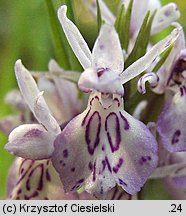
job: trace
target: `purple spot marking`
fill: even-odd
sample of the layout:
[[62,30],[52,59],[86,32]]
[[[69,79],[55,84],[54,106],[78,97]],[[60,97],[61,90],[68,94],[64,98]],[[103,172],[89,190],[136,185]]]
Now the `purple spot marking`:
[[119,112],[121,117],[124,122],[124,129],[127,130],[131,127],[130,126],[128,120],[123,116],[121,112]]
[[30,138],[35,137],[41,136],[40,135],[44,132],[38,129],[33,129],[29,131],[25,134],[24,133],[24,137]]
[[180,92],[181,96],[182,96],[186,95],[186,87],[185,86],[181,86],[183,87],[180,87]]
[[20,174],[22,174],[24,172],[24,168],[21,168]]
[[88,166],[90,170],[91,172],[93,168],[93,166],[91,162],[89,162]]
[[104,72],[107,70],[103,68],[99,68],[98,70],[97,68],[97,73],[98,77],[101,77],[104,73]]
[[102,44],[99,45],[99,46],[101,50],[103,50],[105,46]]
[[180,87],[180,93],[182,97],[184,95],[184,91],[182,87]]
[[114,98],[114,101],[118,102],[118,108],[120,106],[120,102],[118,98]]
[[[85,139],[88,147],[88,151],[92,156],[96,148],[99,144],[100,140],[100,136],[101,124],[101,117],[99,113],[100,112],[95,111],[90,118],[86,127],[85,134]],[[95,135],[95,140],[93,141],[90,140],[90,127],[92,122],[94,118],[97,118],[96,122],[98,122],[96,136]]]
[[96,179],[96,162],[95,160],[93,167],[93,181],[97,180]]
[[184,86],[183,87],[186,95],[186,87]]
[[66,158],[68,157],[68,150],[66,148],[63,152],[63,157]]
[[37,169],[40,169],[40,175],[38,185],[37,190],[40,190],[41,191],[43,187],[43,180],[44,168],[43,164],[40,164],[38,165],[33,169],[31,171],[26,182],[26,189],[29,191],[31,188],[30,184],[30,180],[32,176]]
[[91,99],[90,104],[91,107],[92,105],[92,104],[95,99],[99,101],[100,103],[99,98],[100,97],[96,96],[95,97]]
[[64,167],[66,165],[63,160],[60,160],[59,163]]
[[[113,152],[117,151],[119,148],[119,147],[121,140],[120,126],[118,116],[117,117],[116,113],[112,112],[106,117],[105,125],[105,129],[107,133],[107,137],[112,151]],[[109,132],[108,123],[109,119],[112,115],[113,116],[115,117],[115,143],[113,143],[113,138],[112,140],[111,136]],[[113,125],[114,123],[113,121],[110,121],[110,124]]]
[[175,174],[179,174],[178,173],[186,168],[185,165],[179,168],[179,169],[175,171]]
[[71,172],[74,172],[75,171],[75,167],[73,167],[72,169],[71,167]]
[[[90,108],[89,110],[85,116],[82,122],[81,126],[84,126],[86,122],[86,120],[91,110]],[[91,99],[91,101],[92,101],[92,100]],[[91,103],[91,102],[90,101],[90,103]]]
[[46,171],[46,177],[47,181],[51,182],[49,181],[51,181],[51,177],[49,172],[47,168]]
[[166,10],[164,14],[165,14],[165,16],[169,17],[171,14],[171,10]]
[[33,198],[38,196],[40,194],[36,191],[35,191],[29,196],[25,195],[24,198],[25,200],[29,200]]
[[179,138],[181,134],[181,131],[179,130],[177,130],[174,134],[172,138],[172,145],[173,145],[179,142]]
[[17,193],[17,195],[21,194],[22,193],[22,189],[19,189]]
[[119,179],[119,184],[124,186],[128,186],[127,185],[122,179]]
[[84,182],[84,179],[80,179],[77,183],[78,184],[80,184]]
[[141,165],[148,164],[149,161],[151,161],[151,156],[142,156],[139,161],[140,166]]
[[[17,185],[22,181],[30,170],[34,163],[34,161],[30,160],[25,160],[23,161],[21,166],[24,166],[22,165],[27,161],[31,162],[30,163],[29,167],[28,167],[24,173],[21,172],[21,176],[20,177],[20,178],[16,184]],[[21,167],[20,168],[22,172],[23,169],[23,171],[25,170]]]
[[113,170],[116,174],[118,172],[122,165],[124,161],[123,162],[123,158],[120,158],[117,165],[113,167]]
[[105,151],[105,145],[102,145],[102,151]]
[[109,161],[107,157],[105,157],[105,162],[107,166],[109,171],[112,173],[112,171]]
[[71,191],[73,191],[75,189],[79,188],[84,181],[84,179],[80,179],[80,180],[76,182],[74,186],[72,187]]

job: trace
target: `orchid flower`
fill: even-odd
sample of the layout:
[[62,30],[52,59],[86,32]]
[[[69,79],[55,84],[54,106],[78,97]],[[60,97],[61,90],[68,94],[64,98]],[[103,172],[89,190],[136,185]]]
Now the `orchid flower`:
[[[151,33],[152,35],[157,33],[169,26],[180,17],[180,13],[175,3],[169,3],[163,6],[161,6],[161,4],[159,0],[143,0],[143,4],[142,2],[138,0],[134,0],[133,5],[131,21],[131,33],[135,38],[137,34],[148,11],[149,10],[152,12],[156,10],[157,8],[157,12],[154,18],[152,25]],[[103,0],[99,0],[100,10],[101,8],[101,14],[104,20],[109,24],[114,24],[116,18],[115,17],[104,2]],[[97,12],[96,5],[96,1],[94,0],[90,0],[92,1],[84,1],[87,6],[92,13],[96,16]],[[120,6],[123,3],[127,9],[130,1],[131,0],[121,0]]]
[[51,114],[42,94],[39,90],[34,80],[29,72],[22,64],[20,60],[18,60],[15,65],[15,70],[16,76],[20,90],[24,98],[30,109],[33,113],[36,119],[38,120],[39,124],[27,124],[21,125],[13,130],[9,136],[9,141],[7,145],[6,143],[5,149],[12,152],[18,156],[31,159],[45,159],[49,158],[53,151],[54,150],[53,143],[58,134],[60,134],[61,130],[57,122]]
[[160,135],[163,144],[166,149],[171,152],[175,152],[186,151],[186,134],[184,129],[186,121],[186,112],[185,108],[186,100],[186,80],[184,76],[184,72],[186,69],[185,63],[186,61],[186,52],[185,39],[183,31],[178,23],[175,23],[175,26],[181,30],[180,34],[176,43],[169,56],[165,62],[156,74],[152,72],[148,73],[141,77],[138,84],[138,89],[142,94],[145,89],[145,82],[149,81],[154,92],[160,94],[165,93],[166,95],[165,104],[161,113],[159,116],[157,124],[157,129]]
[[[27,115],[30,107],[34,112],[35,116],[38,120],[38,121],[43,123],[43,121],[38,114],[37,108],[33,101],[37,99],[36,92],[41,90],[45,90],[45,97],[50,107],[55,114],[55,116],[58,120],[58,122],[63,123],[70,120],[75,115],[79,112],[79,102],[77,99],[77,90],[75,84],[65,80],[58,79],[55,84],[44,78],[38,78],[38,88],[31,75],[23,66],[20,61],[17,61],[15,67],[16,75],[22,95],[17,91],[12,91],[7,95],[6,100],[11,106],[15,107],[19,112],[25,110],[24,114],[20,114],[19,123],[15,122],[15,118],[12,118],[12,123],[3,128],[6,133],[11,130],[13,130],[10,135],[9,142],[5,148],[14,153],[15,155],[25,157],[23,158],[17,157],[14,161],[11,167],[8,178],[8,188],[7,199],[79,199],[83,198],[90,199],[94,199],[90,195],[84,192],[79,194],[77,193],[65,194],[61,182],[57,173],[53,167],[50,159],[40,160],[31,160],[26,158],[37,159],[41,159],[40,154],[42,153],[35,154],[36,151],[41,151],[47,149],[52,149],[53,143],[53,131],[49,130],[44,126],[35,124],[35,120],[33,117],[29,119],[25,116]],[[59,72],[63,73],[62,69],[57,64],[53,59],[49,63],[49,73]],[[61,110],[61,114],[58,113],[56,106]],[[22,125],[15,129],[13,128],[21,123]],[[6,125],[9,119],[3,120]],[[26,121],[33,124],[22,124]],[[49,133],[46,137],[41,134]],[[45,101],[43,107],[47,109]],[[28,102],[29,107],[26,105],[25,100]],[[65,92],[67,87],[69,92]],[[42,128],[41,133],[38,128]],[[54,119],[55,125],[57,125],[56,121]],[[62,115],[63,111],[65,115]],[[48,138],[51,134],[51,138]],[[32,95],[30,90],[32,90]],[[42,140],[43,138],[47,140]],[[76,107],[72,106],[76,105]]]
[[16,158],[13,164],[9,173],[8,180],[8,195],[7,199],[26,200],[38,199],[42,200],[55,199],[79,199],[78,193],[66,194],[64,193],[62,185],[57,173],[53,167],[50,160],[37,160],[37,161],[20,158]]
[[[185,173],[180,176],[176,176],[171,178],[172,177],[166,177],[164,181],[165,181],[165,184],[169,192],[173,197],[175,199],[186,199],[186,173],[185,171]],[[185,170],[186,171],[186,154],[185,152],[180,152],[176,153],[171,153],[169,159],[169,164],[181,164],[185,163],[185,167],[183,164],[182,167],[178,169],[184,171]]]
[[[64,115],[58,115],[59,111],[58,112],[56,107],[55,110],[57,120],[52,116],[43,96],[42,95],[43,93],[38,89],[37,85],[32,76],[29,72],[22,64],[20,60],[18,60],[15,65],[15,72],[19,87],[22,94],[25,102],[27,103],[35,118],[40,124],[25,124],[21,125],[13,130],[9,136],[9,143],[5,147],[8,151],[12,152],[18,156],[31,159],[46,159],[50,157],[54,149],[53,144],[54,140],[61,131],[59,124],[63,123],[69,120],[79,113],[80,109],[80,105],[77,99],[78,97],[76,88],[75,84],[69,82],[61,79],[55,80],[55,90],[53,84],[49,85],[49,81],[41,79],[39,79],[40,88],[46,89],[45,85],[50,86],[52,90],[47,89],[48,95],[51,90],[53,103],[58,104],[58,106],[64,107]],[[50,61],[49,66],[49,70],[51,74],[54,71],[63,73],[62,69],[53,61]],[[68,87],[69,93],[65,92]],[[51,97],[51,94],[47,96]],[[54,110],[52,106],[50,107]]]
[[85,70],[81,75],[78,84],[81,90],[91,93],[89,99],[87,107],[85,111],[71,120],[63,130],[57,137],[54,142],[55,149],[52,155],[52,161],[54,166],[59,173],[64,187],[65,192],[73,191],[77,190],[80,186],[85,185],[85,190],[96,195],[103,194],[110,190],[117,184],[123,188],[127,193],[132,194],[138,192],[157,165],[157,144],[155,139],[146,126],[140,121],[135,119],[123,109],[123,99],[124,91],[122,85],[130,80],[148,68],[155,59],[168,47],[176,40],[179,34],[179,30],[175,29],[172,33],[163,40],[158,43],[144,56],[138,60],[124,71],[124,65],[123,54],[118,36],[113,26],[106,24],[101,27],[99,35],[91,52],[76,26],[66,17],[67,7],[63,5],[58,12],[59,19],[68,40],[77,58]]
[[[158,168],[156,168],[152,174],[149,179],[162,179],[162,180],[167,191],[173,198],[174,199],[185,199],[186,197],[186,153],[184,152],[177,152],[171,153],[165,149],[161,139],[159,139],[158,142],[158,150],[159,150],[158,154],[159,158],[158,163]],[[154,122],[149,122],[147,125],[152,134],[156,137],[157,127],[156,123]]]

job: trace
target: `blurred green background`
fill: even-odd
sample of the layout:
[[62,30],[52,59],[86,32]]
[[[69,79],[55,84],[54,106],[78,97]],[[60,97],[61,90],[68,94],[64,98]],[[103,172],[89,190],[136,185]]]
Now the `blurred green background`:
[[[50,25],[46,4],[46,0],[0,0],[0,117],[4,116],[11,113],[11,108],[4,103],[4,97],[9,90],[16,87],[16,83],[14,73],[14,64],[17,59],[21,59],[26,67],[33,70],[47,70],[47,65],[50,58],[55,58],[55,51],[53,43]],[[79,28],[91,47],[97,34],[95,20],[93,23],[93,18],[83,6],[81,0],[74,0],[75,7],[76,21]],[[0,199],[5,198],[7,172],[13,159],[13,157],[3,149],[3,147],[7,140],[6,136],[0,133]],[[186,1],[180,0],[176,0],[171,2],[176,2],[183,16],[179,20],[186,30]],[[53,0],[56,9],[60,6],[63,1],[57,0]],[[117,1],[105,0],[112,9]],[[171,1],[162,0],[163,5],[164,4]]]

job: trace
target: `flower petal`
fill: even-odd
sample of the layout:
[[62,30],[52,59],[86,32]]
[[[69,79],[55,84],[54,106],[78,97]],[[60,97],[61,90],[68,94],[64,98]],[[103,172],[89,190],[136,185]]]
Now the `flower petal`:
[[[134,111],[132,115],[134,118],[140,120],[141,116],[143,112],[147,107],[148,103],[148,101],[144,100],[143,100],[139,102]],[[148,128],[148,125],[147,126]]]
[[[133,3],[132,13],[131,20],[131,31],[132,35],[134,35],[135,36],[139,30],[143,21],[148,10],[148,4],[149,0],[143,0],[143,4],[138,0],[134,0]],[[125,5],[125,8],[128,8],[130,1],[131,0],[122,0],[121,3]]]
[[[115,17],[114,16],[110,10],[104,2],[103,0],[99,0],[99,4],[101,12],[102,19],[105,21],[106,21],[106,23],[113,25],[115,21]],[[96,0],[86,1],[88,0],[83,0],[84,3],[87,7],[92,13],[93,15],[97,17],[97,9]]]
[[137,86],[138,90],[141,94],[145,94],[146,93],[146,89],[145,84],[148,80],[149,83],[151,88],[155,88],[158,84],[159,78],[156,73],[150,72],[145,74],[138,80],[138,84]]
[[[138,192],[157,165],[157,144],[155,139],[151,133],[145,125],[128,114],[123,109],[123,103],[119,96],[115,96],[110,107],[104,108],[101,102],[101,93],[93,92],[90,97],[87,109],[83,113],[76,117],[68,124],[57,138],[55,142],[55,150],[52,156],[53,165],[59,173],[66,192],[75,190],[83,184],[85,184],[85,190],[98,196],[107,192],[113,188],[118,183],[127,193],[132,194]],[[62,173],[68,173],[64,177]]]
[[186,163],[184,162],[180,163],[177,163],[173,164],[160,167],[157,168],[152,174],[149,179],[153,179],[169,177],[177,177],[186,176]]
[[15,73],[17,80],[18,85],[21,92],[24,98],[24,99],[33,113],[34,113],[34,107],[35,99],[39,93],[39,90],[35,81],[29,72],[22,64],[21,60],[17,60],[15,64]]
[[11,193],[13,190],[15,186],[19,176],[18,175],[20,163],[20,159],[19,161],[17,157],[13,162],[9,170],[7,180],[7,198],[9,199],[11,195]]
[[93,67],[96,71],[99,69],[110,69],[108,70],[115,72],[113,73],[119,74],[123,71],[124,67],[124,63],[123,54],[118,35],[115,30],[114,27],[106,24],[101,27],[99,35],[95,43],[92,54],[93,56]]
[[[145,125],[141,122],[135,119],[126,112],[121,110],[118,115],[113,113],[107,120],[110,136],[109,143],[111,147],[109,152],[107,152],[109,162],[111,163],[112,173],[118,185],[122,187],[126,192],[132,195],[139,191],[149,177],[157,166],[158,159],[157,154],[157,143],[154,137]],[[116,120],[118,117],[119,123],[118,121],[114,121],[114,115]],[[114,136],[115,138],[115,148],[114,145]]]
[[[79,99],[77,98],[79,97],[78,92],[77,85],[67,80],[57,78],[55,79],[54,79],[57,91],[60,97],[62,104],[63,112],[65,113],[66,117],[66,121],[67,121],[79,113],[81,109],[81,104]],[[52,73],[58,72],[60,73],[64,73],[64,70],[53,60],[52,59],[49,63],[49,71]]]
[[83,67],[85,69],[91,66],[92,58],[91,53],[87,44],[79,31],[75,25],[66,17],[67,7],[64,5],[60,7],[58,11],[58,17],[63,28],[63,29],[68,41],[72,48],[76,56]]
[[51,161],[49,160],[41,160],[37,161],[19,158],[15,159],[16,165],[17,166],[12,168],[16,168],[16,172],[12,177],[14,177],[14,185],[8,198],[10,199],[21,200],[46,200],[51,199],[49,200],[68,199],[78,199],[78,194],[64,194],[63,188],[57,173],[53,167]]
[[[76,117],[70,121],[60,134],[59,134],[54,143],[55,149],[52,156],[52,161],[53,165],[59,174],[64,187],[65,192],[75,191],[83,184],[88,176],[91,172],[91,167],[93,156],[87,150],[87,144],[85,140],[85,131],[83,125],[86,119],[89,114],[88,109],[81,114]],[[92,149],[89,151],[92,152]]]
[[173,152],[186,151],[186,134],[185,130],[186,120],[186,111],[185,107],[186,101],[186,87],[182,86],[172,99],[173,100],[169,102],[164,106],[163,110],[158,119],[157,125],[157,129],[160,135],[162,142],[164,146],[168,151]]
[[[100,144],[96,153],[94,156],[95,159],[94,160],[92,163],[92,171],[85,183],[85,190],[92,194],[99,199],[100,195],[102,196],[112,189],[112,188],[116,186],[116,183],[114,178],[112,174],[110,163],[106,154],[107,153],[103,151],[103,146],[102,148]],[[101,137],[102,139],[100,143],[101,144],[103,141],[103,137],[101,133]]]
[[153,21],[152,26],[151,34],[154,34],[159,32],[169,26],[180,17],[180,13],[178,9],[176,4],[174,3],[170,3],[160,8],[157,12],[155,16]]
[[135,199],[135,196],[132,196],[123,190],[121,187],[117,186],[115,187],[106,193],[97,197],[98,199],[103,200],[103,199],[106,200],[130,200]]
[[42,95],[43,95],[43,92],[40,92],[36,98],[34,106],[34,112],[39,122],[51,133],[56,136],[61,132],[61,131],[60,127],[55,119],[50,113],[48,106],[47,106],[45,101]]
[[[143,4],[138,0],[134,0],[133,3],[132,13],[131,20],[131,34],[135,37],[136,37],[138,33],[147,12],[149,11],[153,13],[155,10],[161,7],[161,4],[159,0],[143,0]],[[125,4],[125,8],[128,8],[128,6],[130,2],[130,0],[123,0],[120,2]]]
[[155,45],[142,57],[135,62],[124,71],[121,75],[121,79],[123,84],[127,82],[135,77],[147,69],[156,59],[160,54],[175,42],[179,35],[181,30],[180,28],[177,28],[173,30],[172,33],[162,40]]
[[36,124],[25,124],[27,125],[22,125],[16,128],[10,133],[8,142],[5,146],[5,149],[10,152],[20,157],[32,159],[42,159],[49,158],[51,155],[54,149],[53,144],[55,137],[48,133],[44,127],[40,125]]
[[[18,84],[21,92],[24,98],[24,99],[35,116],[39,123],[43,124],[47,129],[53,133],[57,134],[60,132],[60,128],[58,124],[51,114],[49,109],[41,93],[40,93],[35,81],[27,69],[22,65],[21,60],[18,60],[15,64],[15,72]],[[42,117],[45,116],[44,118]]]

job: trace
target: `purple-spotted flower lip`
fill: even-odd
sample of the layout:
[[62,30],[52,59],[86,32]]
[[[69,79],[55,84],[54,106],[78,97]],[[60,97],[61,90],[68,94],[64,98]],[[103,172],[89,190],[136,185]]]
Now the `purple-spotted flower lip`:
[[8,177],[7,193],[7,199],[16,200],[36,200],[34,199],[41,200],[67,200],[71,199],[75,200],[77,199],[81,199],[82,196],[90,200],[91,196],[87,194],[82,194],[82,195],[77,193],[65,194],[60,180],[58,174],[55,170],[50,160],[31,160],[17,157],[14,161],[10,169]]
[[[77,190],[80,186],[84,184],[87,191],[98,196],[107,192],[117,184],[121,186],[127,193],[132,194],[138,192],[157,165],[157,144],[155,139],[145,125],[131,116],[123,110],[123,102],[120,96],[116,95],[111,106],[105,110],[101,103],[101,93],[96,92],[92,92],[90,96],[87,108],[83,113],[79,115],[69,122],[60,135],[56,139],[54,143],[55,149],[52,158],[53,165],[59,173],[66,192]],[[63,175],[64,172],[68,175]]]
[[186,134],[185,132],[186,116],[185,106],[186,102],[186,83],[184,83],[184,84],[180,86],[176,92],[169,101],[165,101],[165,104],[163,109],[158,118],[157,124],[157,128],[158,132],[159,133],[163,144],[166,149],[171,152],[175,152],[186,151]]

